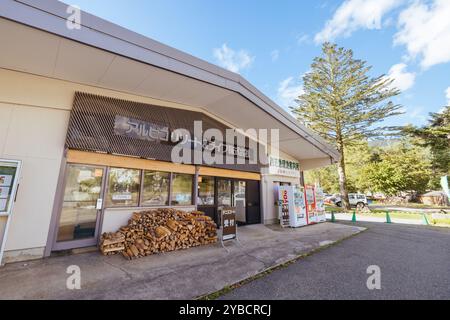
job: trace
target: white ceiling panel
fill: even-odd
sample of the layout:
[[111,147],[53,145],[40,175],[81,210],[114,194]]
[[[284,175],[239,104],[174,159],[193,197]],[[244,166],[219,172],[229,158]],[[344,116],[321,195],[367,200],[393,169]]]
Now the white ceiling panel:
[[115,56],[114,60],[113,60],[108,69],[104,75],[100,80],[98,84],[105,87],[128,92],[132,91],[140,85],[149,75],[149,66],[143,63],[137,62],[133,60],[121,57],[122,56]]
[[5,19],[0,19],[0,39],[1,43],[0,62],[0,67],[48,76],[52,75],[58,50],[60,38],[45,32],[36,32],[36,30],[27,26],[18,24]]
[[167,96],[167,92],[172,92],[179,88],[183,86],[184,81],[184,77],[174,73],[161,69],[152,66],[148,66],[146,78],[134,88],[134,92],[135,92],[141,95],[155,97],[153,98],[163,99]]
[[62,39],[57,60],[55,67],[54,76],[58,78],[67,79],[71,79],[76,82],[92,84],[97,84],[102,76],[105,74],[109,67],[115,56],[113,54],[69,40]]
[[210,84],[205,83],[194,79],[185,77],[182,85],[176,87],[166,93],[169,98],[170,96],[171,101],[174,101],[186,104],[187,100],[192,106],[199,106],[203,107],[229,96],[233,94],[233,93],[229,91]]

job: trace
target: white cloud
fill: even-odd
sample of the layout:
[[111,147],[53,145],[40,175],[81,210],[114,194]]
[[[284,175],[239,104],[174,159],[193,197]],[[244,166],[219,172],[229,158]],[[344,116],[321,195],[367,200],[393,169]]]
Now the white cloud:
[[280,53],[279,50],[273,50],[271,53],[271,58],[273,62],[277,61],[279,58]]
[[445,92],[446,94],[447,102],[447,106],[450,106],[450,87],[448,87]]
[[304,91],[302,85],[295,81],[294,77],[290,77],[280,82],[277,93],[277,100],[279,104],[283,107],[287,108],[294,105],[294,100],[298,98]]
[[303,34],[299,36],[298,36],[297,40],[297,44],[300,45],[305,44],[303,43],[309,42],[310,36],[307,34]]
[[398,23],[399,31],[394,37],[394,44],[399,45],[405,45],[409,54],[413,58],[419,56],[421,60],[421,66],[425,69],[437,64],[450,62],[450,1],[446,0],[434,0],[431,4],[427,4],[422,1],[416,1],[410,6],[401,12]]
[[401,91],[405,91],[409,89],[413,86],[415,82],[416,74],[412,72],[408,72],[406,71],[407,65],[403,63],[399,63],[392,66],[389,71],[387,77],[392,79],[394,80],[392,84],[392,86],[400,90]]
[[243,69],[250,67],[256,57],[250,55],[247,51],[243,50],[236,51],[228,47],[227,44],[223,44],[220,48],[215,48],[213,51],[214,56],[219,64],[223,67],[233,72],[238,73]]
[[331,41],[340,36],[348,37],[355,31],[362,28],[365,29],[381,29],[383,16],[395,8],[402,4],[405,0],[346,0],[336,11],[331,19],[327,21],[323,29],[315,35],[315,43],[321,43],[327,41]]

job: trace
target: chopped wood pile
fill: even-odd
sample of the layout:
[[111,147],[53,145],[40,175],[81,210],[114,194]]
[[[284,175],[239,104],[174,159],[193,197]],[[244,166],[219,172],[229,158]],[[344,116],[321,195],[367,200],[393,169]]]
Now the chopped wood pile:
[[127,259],[133,259],[146,256],[153,254],[183,249],[217,242],[217,226],[211,218],[198,211],[188,213],[184,211],[172,209],[159,209],[149,211],[134,213],[127,226],[121,227],[117,233],[104,233],[101,238],[100,249],[104,255],[111,255],[121,253]]

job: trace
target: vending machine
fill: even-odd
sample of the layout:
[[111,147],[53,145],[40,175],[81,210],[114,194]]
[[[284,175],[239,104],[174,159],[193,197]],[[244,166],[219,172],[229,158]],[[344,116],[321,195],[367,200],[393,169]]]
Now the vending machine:
[[326,222],[326,218],[325,203],[324,204],[325,198],[324,193],[322,189],[319,185],[316,185],[315,190],[316,213],[317,218],[317,222]]
[[307,185],[306,187],[305,185],[305,195],[306,205],[307,223],[309,224],[313,224],[318,222],[316,211],[316,205],[315,190],[314,186]]
[[278,189],[278,198],[279,206],[278,204],[279,212],[279,218],[281,227],[285,228],[290,226],[290,212],[292,205],[292,193],[290,187],[291,186],[279,186]]
[[305,197],[304,188],[298,185],[297,185],[293,187],[294,199],[294,213],[290,215],[292,216],[291,217],[290,221],[291,227],[299,227],[304,226],[308,224],[307,219],[307,213]]
[[280,186],[278,190],[279,198],[279,213],[280,223],[282,227],[299,227],[307,225],[306,204],[305,205],[304,191],[302,187],[296,185],[294,186]]

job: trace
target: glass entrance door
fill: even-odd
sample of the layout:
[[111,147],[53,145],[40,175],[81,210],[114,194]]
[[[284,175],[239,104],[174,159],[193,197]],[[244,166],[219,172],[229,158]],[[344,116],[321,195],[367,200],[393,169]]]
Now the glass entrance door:
[[233,184],[234,185],[233,190],[233,205],[236,209],[236,220],[241,223],[243,224],[247,223],[246,210],[246,181],[239,181],[235,180]]
[[101,209],[102,209],[102,191],[104,183],[105,170],[103,167],[99,167],[69,164],[66,175],[66,182],[61,213],[59,218],[59,222],[54,250],[62,250],[80,247],[91,246],[97,244],[98,223]]
[[217,189],[218,199],[217,204],[219,207],[226,206],[232,206],[232,181],[228,179],[218,179],[218,185]]

